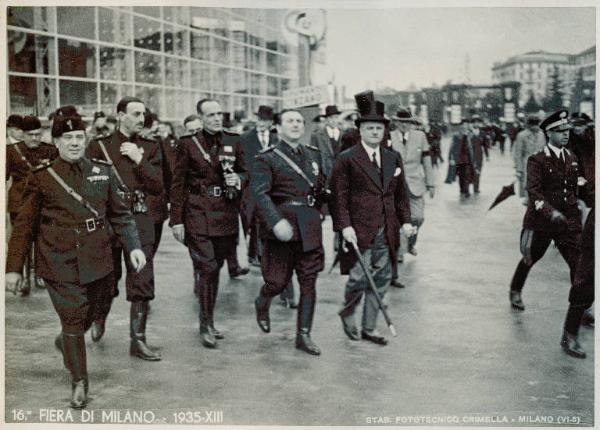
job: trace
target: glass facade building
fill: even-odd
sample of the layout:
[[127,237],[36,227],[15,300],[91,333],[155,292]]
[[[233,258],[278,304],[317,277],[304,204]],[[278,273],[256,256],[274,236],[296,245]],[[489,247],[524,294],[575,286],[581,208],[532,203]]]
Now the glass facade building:
[[281,28],[287,11],[282,9],[239,9],[178,6],[150,7],[8,7],[8,113],[33,114],[44,117],[61,105],[74,104],[85,117],[98,110],[113,114],[118,100],[125,95],[137,95],[163,120],[178,121],[195,111],[196,102],[203,97],[214,98],[221,102],[224,111],[242,110],[248,114],[256,111],[259,104],[268,104],[280,110],[282,102],[282,90],[298,87],[299,63],[298,47],[285,41]]

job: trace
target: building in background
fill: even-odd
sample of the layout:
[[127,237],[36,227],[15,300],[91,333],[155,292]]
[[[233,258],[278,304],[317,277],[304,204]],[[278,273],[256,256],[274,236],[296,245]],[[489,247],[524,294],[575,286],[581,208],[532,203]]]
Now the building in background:
[[284,9],[243,9],[165,6],[161,7],[8,7],[8,114],[33,114],[44,117],[61,105],[73,104],[86,117],[98,110],[114,113],[116,102],[125,95],[137,95],[164,120],[178,121],[195,111],[196,102],[203,97],[216,98],[227,112],[242,110],[248,115],[256,111],[259,104],[268,104],[280,110],[283,90],[297,87],[308,65],[303,62],[298,46],[282,35],[283,23],[288,11]]
[[[574,108],[579,111],[578,105],[582,96],[576,93],[577,80],[581,80],[589,84],[580,84],[582,89],[595,86],[596,63],[595,58],[595,45],[578,54],[552,53],[540,50],[529,52],[511,57],[504,62],[496,62],[492,68],[492,81],[499,84],[511,81],[518,81],[521,85],[518,103],[521,108],[533,97],[538,104],[543,106],[545,100],[553,90],[554,82],[558,79],[557,89],[561,92],[563,106]],[[593,90],[590,94],[593,98]]]

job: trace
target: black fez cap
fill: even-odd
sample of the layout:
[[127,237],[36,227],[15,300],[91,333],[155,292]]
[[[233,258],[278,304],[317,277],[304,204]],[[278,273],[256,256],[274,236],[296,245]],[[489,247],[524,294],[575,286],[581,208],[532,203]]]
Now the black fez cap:
[[40,129],[42,127],[41,124],[40,120],[35,116],[25,116],[24,118],[23,116],[22,126],[22,130],[26,132],[29,131]]
[[60,137],[65,133],[82,130],[85,131],[85,124],[74,106],[70,105],[60,107],[56,110],[52,126],[51,135],[55,138]]
[[551,131],[564,131],[570,129],[571,127],[568,117],[568,111],[564,109],[555,112],[547,117],[540,125],[540,128],[546,132]]
[[23,125],[23,117],[19,115],[13,114],[8,117],[6,126],[8,127],[6,128],[15,128],[22,129]]

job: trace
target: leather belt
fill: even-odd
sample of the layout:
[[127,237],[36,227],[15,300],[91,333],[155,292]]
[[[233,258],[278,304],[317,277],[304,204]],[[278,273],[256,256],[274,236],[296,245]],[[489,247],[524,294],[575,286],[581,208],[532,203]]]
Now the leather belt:
[[71,229],[79,229],[84,230],[84,229],[88,232],[92,232],[98,229],[104,228],[105,224],[104,218],[89,218],[82,222],[71,223],[65,222],[60,222],[55,219],[46,216],[42,216],[41,219],[42,224],[49,225],[60,228]]
[[293,198],[273,198],[273,202],[277,205],[296,206],[305,206],[312,207],[316,204],[314,198],[312,195],[308,195],[303,198],[300,196]]
[[223,190],[221,186],[206,186],[202,185],[199,187],[191,187],[188,189],[190,194],[199,195],[206,195],[210,197],[221,197],[223,194]]

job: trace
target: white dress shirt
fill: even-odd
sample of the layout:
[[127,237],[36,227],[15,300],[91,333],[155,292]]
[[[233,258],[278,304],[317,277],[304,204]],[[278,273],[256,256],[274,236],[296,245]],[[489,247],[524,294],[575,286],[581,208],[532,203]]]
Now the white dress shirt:
[[548,147],[553,151],[556,156],[564,162],[566,159],[564,153],[564,148],[558,148],[550,144],[548,144]]
[[373,158],[373,154],[376,154],[375,155],[379,168],[381,168],[381,156],[380,149],[379,147],[375,148],[368,146],[365,142],[361,140],[361,143],[366,152],[367,152],[369,160],[372,162]]
[[326,126],[326,130],[328,135],[330,139],[333,139],[338,140],[340,134],[340,130],[337,128],[332,128],[328,126]]

